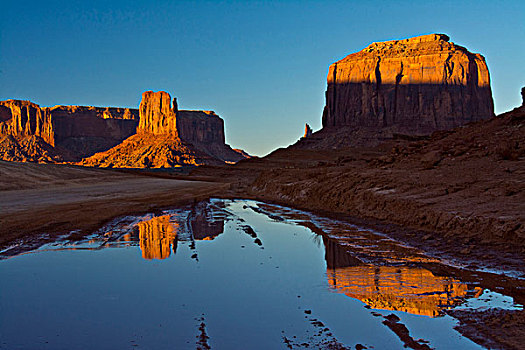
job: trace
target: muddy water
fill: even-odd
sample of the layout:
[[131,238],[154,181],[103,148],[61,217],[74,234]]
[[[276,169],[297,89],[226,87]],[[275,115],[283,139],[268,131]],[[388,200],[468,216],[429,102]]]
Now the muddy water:
[[441,266],[439,261],[425,256],[419,251],[391,240],[380,233],[295,210],[247,200],[214,200],[197,206],[141,216],[128,216],[114,221],[88,237],[80,237],[75,234],[33,249],[35,242],[23,242],[3,252],[0,262],[0,349],[84,349],[88,348],[107,349],[201,349],[360,348],[358,344],[375,349],[429,348],[444,349],[478,349],[477,345],[453,330],[456,321],[443,311],[452,308],[521,308],[511,297],[493,291],[474,279],[448,275],[430,267]]

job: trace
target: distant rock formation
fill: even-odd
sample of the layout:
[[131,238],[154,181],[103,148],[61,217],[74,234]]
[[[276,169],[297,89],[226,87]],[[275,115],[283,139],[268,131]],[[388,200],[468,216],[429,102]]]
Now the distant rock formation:
[[312,131],[311,127],[306,123],[305,126],[305,130],[303,138],[306,138],[311,136],[313,132]]
[[223,120],[212,111],[179,111],[176,99],[172,102],[169,93],[148,91],[144,93],[139,109],[81,106],[67,106],[41,107],[29,101],[12,100],[0,101],[0,159],[14,161],[59,162],[79,162],[84,165],[116,167],[167,167],[181,165],[220,164],[226,162],[234,162],[247,157],[243,154],[233,150],[225,144]]
[[139,109],[139,121],[137,129],[137,134],[130,137],[120,144],[113,148],[95,155],[82,161],[83,165],[107,167],[118,167],[149,168],[168,167],[190,165],[234,163],[246,157],[231,149],[229,145],[225,144],[223,120],[212,111],[194,111],[178,110],[176,98],[171,105],[171,96],[166,92],[161,91],[157,92],[149,91],[143,93]]
[[[13,100],[0,101],[0,133],[2,140],[0,147],[0,159],[20,161],[70,161],[77,160],[114,146],[134,133],[138,119],[138,110],[123,108],[95,107],[87,106],[66,106],[42,107],[29,101]],[[38,147],[29,147],[28,144],[39,145]],[[45,153],[41,152],[43,148],[48,149]],[[8,143],[6,136],[10,136]]]
[[350,55],[330,66],[327,79],[326,102],[322,118],[323,130],[300,142],[296,147],[311,148],[339,148],[353,146],[378,144],[383,140],[393,138],[394,134],[417,135],[428,135],[435,131],[451,129],[471,122],[494,117],[494,111],[489,73],[484,57],[479,54],[471,53],[465,48],[450,42],[448,36],[443,34],[431,34],[402,40],[373,43],[361,51]]

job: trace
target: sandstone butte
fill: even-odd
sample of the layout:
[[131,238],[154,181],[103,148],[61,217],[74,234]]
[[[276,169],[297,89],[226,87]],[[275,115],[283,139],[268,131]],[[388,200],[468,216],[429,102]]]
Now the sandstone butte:
[[[0,101],[0,159],[10,161],[61,162],[79,162],[84,165],[139,167],[163,167],[190,164],[218,164],[226,162],[234,162],[247,157],[247,155],[233,150],[224,142],[224,121],[214,113],[209,111],[179,111],[175,100],[172,108],[169,94],[162,92],[155,93],[150,91],[145,93],[139,109],[83,106],[66,106],[42,107],[29,101],[14,100]],[[110,151],[123,143],[128,146],[139,146],[145,154],[133,157],[131,147],[124,147],[120,150],[127,151],[116,159],[115,152],[110,152],[113,156],[101,154],[88,160],[84,160],[98,152]],[[136,136],[132,141],[126,139]],[[151,156],[156,152],[161,152],[155,156]]]
[[[341,134],[339,138],[353,138],[370,143],[382,138],[391,138],[394,133],[410,135],[428,135],[435,131],[450,129],[472,122],[493,117],[494,112],[489,73],[484,57],[449,41],[449,37],[444,34],[431,34],[406,39],[372,43],[364,49],[330,65],[327,80],[326,101],[322,118],[323,131],[317,135],[317,139],[327,139],[326,134],[331,133]],[[358,145],[358,140],[342,142],[327,142],[327,147]],[[303,141],[303,146],[314,143],[314,138]]]
[[224,129],[224,121],[212,111],[196,111],[178,110],[176,99],[171,100],[171,96],[166,92],[161,91],[157,92],[148,91],[143,93],[139,109],[139,120],[136,134],[128,138],[116,146],[106,151],[98,153],[81,161],[82,165],[106,167],[142,167],[152,168],[192,165],[233,163],[247,157],[243,153],[233,150],[229,145],[225,144]]

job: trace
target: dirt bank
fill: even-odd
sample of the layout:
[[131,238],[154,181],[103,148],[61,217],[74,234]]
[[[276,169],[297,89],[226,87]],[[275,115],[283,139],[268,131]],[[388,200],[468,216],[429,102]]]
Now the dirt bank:
[[0,162],[0,247],[15,239],[35,233],[61,234],[74,230],[89,232],[99,227],[105,222],[117,216],[154,210],[183,204],[207,198],[223,190],[227,185],[216,182],[188,181],[147,176],[108,170],[94,169],[60,165]]

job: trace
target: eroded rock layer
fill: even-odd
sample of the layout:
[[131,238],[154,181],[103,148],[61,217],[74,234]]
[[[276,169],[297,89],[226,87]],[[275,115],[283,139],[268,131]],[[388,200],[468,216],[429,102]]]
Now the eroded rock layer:
[[46,142],[53,146],[55,142],[53,127],[51,121],[51,117],[49,109],[44,108],[42,109],[36,104],[29,101],[13,100],[0,101],[0,131],[3,135],[24,136],[34,135],[39,136]]
[[345,127],[353,127],[392,128],[398,132],[409,134],[428,134],[436,130],[450,129],[470,122],[488,118],[494,116],[493,103],[488,68],[482,55],[469,52],[467,49],[448,41],[449,37],[443,34],[431,34],[408,39],[374,43],[359,52],[351,54],[330,66],[327,81],[326,102],[322,120],[324,128]]
[[225,162],[234,162],[247,157],[242,153],[232,150],[225,142],[223,120],[212,111],[179,111],[176,99],[171,100],[171,96],[166,92],[147,91],[143,94],[139,109],[81,106],[67,106],[41,107],[29,101],[12,100],[0,101],[0,159],[14,161],[63,162],[80,162],[85,165],[120,167],[168,167],[182,165],[219,164]]

